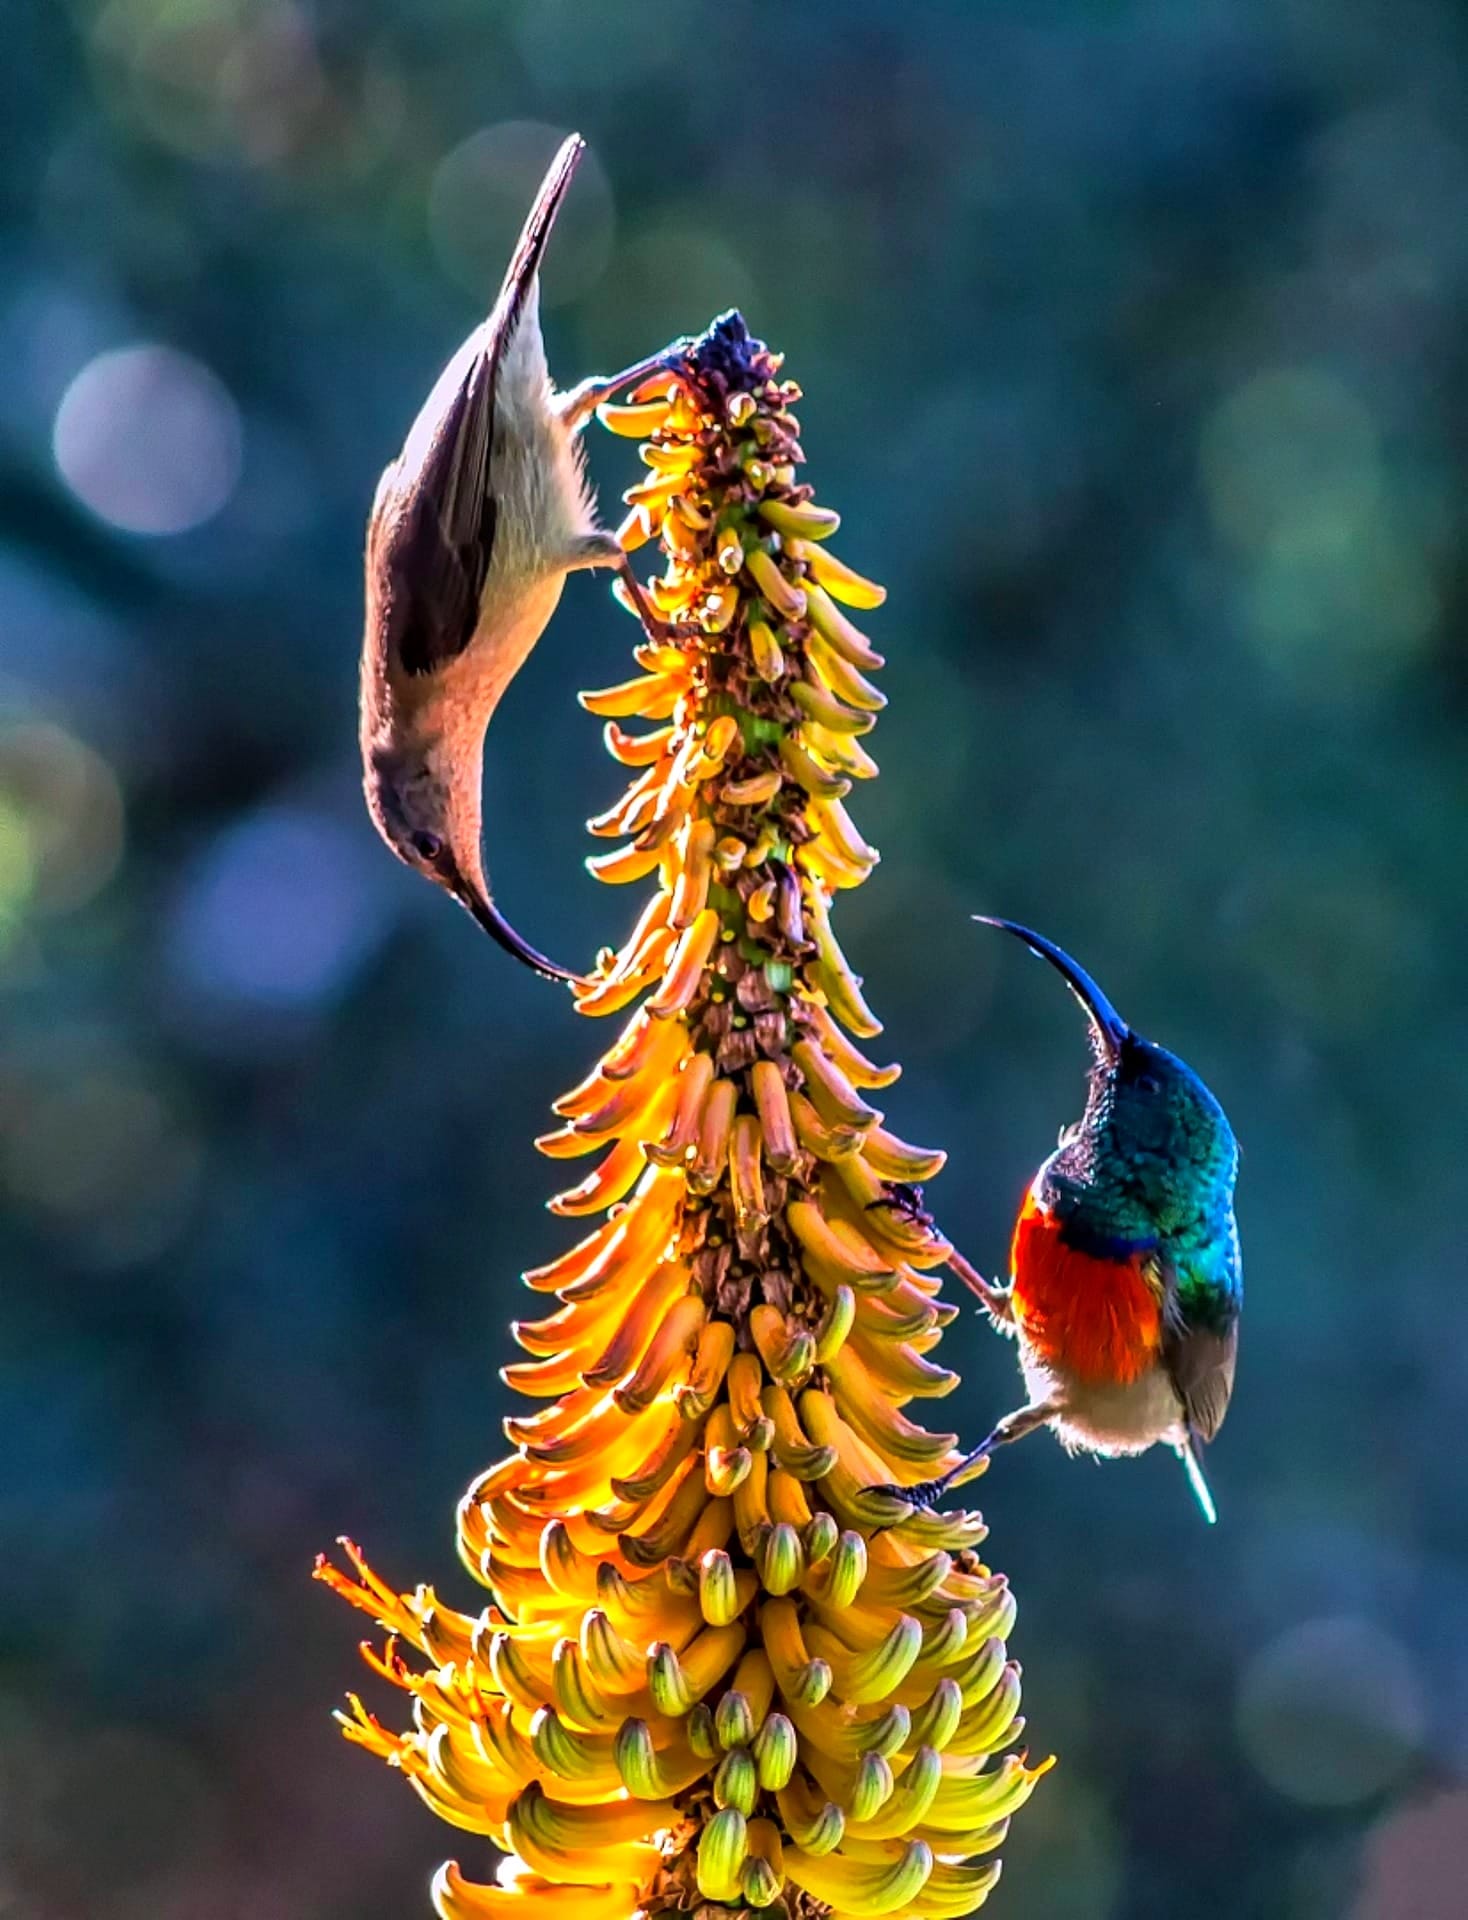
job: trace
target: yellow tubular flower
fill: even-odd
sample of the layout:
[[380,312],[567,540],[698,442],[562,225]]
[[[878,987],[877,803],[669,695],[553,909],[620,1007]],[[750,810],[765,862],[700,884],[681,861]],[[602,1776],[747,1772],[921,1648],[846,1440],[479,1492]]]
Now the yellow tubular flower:
[[841,609],[877,607],[883,591],[825,549],[839,522],[798,483],[797,389],[732,313],[603,421],[642,439],[649,478],[629,493],[628,547],[656,540],[665,566],[648,594],[681,637],[638,646],[639,677],[583,698],[633,785],[591,829],[625,839],[590,865],[608,883],[655,878],[657,888],[623,949],[605,955],[577,998],[588,1016],[637,1009],[539,1144],[552,1159],[597,1156],[590,1172],[549,1204],[557,1214],[604,1217],[576,1246],[524,1278],[559,1304],[513,1330],[527,1357],[504,1374],[534,1405],[505,1424],[515,1451],[472,1484],[459,1509],[459,1553],[493,1602],[475,1618],[385,1585],[346,1542],[350,1574],[321,1562],[317,1573],[390,1635],[368,1664],[413,1698],[412,1725],[394,1735],[353,1698],[345,1734],[401,1769],[436,1814],[509,1855],[488,1886],[445,1864],[431,1890],[440,1920],[619,1920],[676,1907],[948,1920],[982,1905],[998,1873],[990,1855],[1044,1768],[999,1756],[1020,1734],[1018,1669],[1005,1653],[1015,1608],[1006,1582],[979,1562],[980,1515],[925,1513],[880,1488],[926,1481],[954,1461],[952,1434],[927,1432],[903,1407],[958,1384],[933,1354],[949,1309],[933,1274],[951,1251],[912,1187],[943,1159],[890,1133],[877,1106],[899,1070],[872,1064],[858,1044],[881,1031],[830,926],[833,893],[861,882],[877,860],[843,805],[855,782],[878,771],[861,744],[884,700],[866,676],[882,661]]

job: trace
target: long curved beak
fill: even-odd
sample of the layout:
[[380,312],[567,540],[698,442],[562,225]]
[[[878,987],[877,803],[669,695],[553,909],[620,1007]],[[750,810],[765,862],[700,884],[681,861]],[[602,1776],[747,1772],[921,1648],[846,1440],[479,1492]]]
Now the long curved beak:
[[550,980],[569,985],[577,984],[579,976],[551,961],[522,938],[505,918],[489,897],[481,895],[471,884],[462,881],[453,890],[456,897],[476,922],[499,946],[532,970]]
[[973,915],[974,920],[1012,934],[1059,972],[1086,1014],[1098,1047],[1105,1058],[1115,1062],[1130,1030],[1092,977],[1058,946],[1041,935],[1009,920],[983,915]]

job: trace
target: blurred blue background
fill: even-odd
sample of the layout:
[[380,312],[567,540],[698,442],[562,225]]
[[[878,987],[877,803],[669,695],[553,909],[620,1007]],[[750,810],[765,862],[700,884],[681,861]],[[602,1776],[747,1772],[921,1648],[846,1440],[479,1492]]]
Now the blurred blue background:
[[[1084,1920],[1458,1920],[1468,1868],[1468,1563],[1460,1441],[1468,1373],[1464,1238],[1468,372],[1468,23],[1448,0],[1019,4],[395,0],[25,0],[7,11],[0,127],[0,1904],[5,1920],[392,1920],[423,1912],[433,1863],[483,1857],[332,1731],[359,1624],[307,1578],[313,1551],[350,1529],[390,1576],[479,1603],[453,1559],[452,1503],[496,1451],[518,1271],[567,1244],[530,1138],[613,1030],[583,1023],[379,847],[359,802],[353,733],[362,528],[374,484],[443,361],[480,314],[554,137],[576,125],[592,143],[545,275],[550,359],[564,382],[624,362],[737,303],[801,383],[809,477],[845,518],[837,550],[893,590],[866,625],[889,658],[878,784],[857,792],[856,818],[887,861],[838,922],[908,1073],[885,1103],[897,1131],[952,1150],[931,1200],[973,1258],[998,1271],[1018,1196],[1082,1093],[1084,1029],[1052,976],[966,918],[980,908],[1032,921],[1075,950],[1131,1019],[1198,1065],[1239,1131],[1248,1296],[1237,1398],[1211,1463],[1223,1523],[1205,1532],[1171,1460],[1072,1465],[1044,1438],[1003,1457],[983,1487],[993,1558],[1018,1584],[1032,1747],[1064,1758],[1015,1829],[995,1912]],[[491,865],[505,909],[539,946],[573,962],[626,931],[639,903],[586,877],[581,822],[619,789],[573,689],[624,677],[632,626],[583,576],[499,715],[486,769]],[[1012,1355],[967,1313],[951,1336],[970,1439],[1017,1399]],[[636,454],[598,435],[592,457],[611,519]]]

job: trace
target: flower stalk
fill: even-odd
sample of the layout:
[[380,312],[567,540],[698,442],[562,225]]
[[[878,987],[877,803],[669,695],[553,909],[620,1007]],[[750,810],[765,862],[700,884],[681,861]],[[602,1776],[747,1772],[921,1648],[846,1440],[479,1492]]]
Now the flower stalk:
[[476,1617],[443,1606],[430,1586],[396,1592],[345,1542],[352,1570],[317,1573],[389,1633],[368,1665],[413,1698],[413,1726],[395,1734],[352,1698],[346,1735],[400,1768],[437,1814],[507,1853],[494,1885],[442,1867],[432,1890],[440,1920],[617,1920],[673,1908],[949,1918],[980,1906],[1000,1871],[991,1855],[1042,1771],[1007,1751],[1021,1732],[1019,1670],[1005,1649],[1016,1609],[1006,1581],[979,1562],[980,1515],[927,1512],[881,1488],[925,1481],[954,1460],[954,1435],[930,1432],[903,1409],[959,1384],[934,1353],[952,1316],[934,1275],[952,1253],[915,1191],[945,1158],[897,1137],[872,1099],[898,1077],[860,1049],[881,1030],[831,929],[833,895],[864,880],[877,860],[845,809],[853,784],[878,772],[863,743],[885,701],[870,676],[883,662],[849,616],[885,598],[823,545],[839,521],[799,480],[798,390],[732,313],[603,422],[645,443],[621,538],[630,551],[656,541],[664,567],[646,592],[680,637],[638,645],[634,679],[583,697],[632,783],[590,831],[618,844],[588,864],[607,883],[656,882],[629,940],[602,956],[576,1001],[584,1015],[632,1014],[587,1079],[554,1104],[559,1124],[537,1143],[551,1159],[600,1158],[550,1209],[599,1225],[525,1283],[560,1304],[513,1330],[526,1356],[503,1376],[539,1408],[505,1422],[514,1451],[475,1481],[459,1506],[459,1553],[492,1600]]

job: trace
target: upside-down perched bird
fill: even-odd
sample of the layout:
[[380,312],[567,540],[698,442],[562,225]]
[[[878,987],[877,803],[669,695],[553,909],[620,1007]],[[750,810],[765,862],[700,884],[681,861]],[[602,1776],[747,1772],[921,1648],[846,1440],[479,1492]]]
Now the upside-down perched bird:
[[979,1293],[996,1324],[1015,1335],[1028,1396],[956,1469],[926,1486],[899,1490],[920,1505],[929,1505],[994,1448],[1048,1424],[1067,1448],[1111,1456],[1141,1453],[1160,1440],[1178,1452],[1208,1522],[1217,1518],[1197,1453],[1223,1423],[1233,1386],[1242,1293],[1240,1249],[1233,1202],[1239,1149],[1215,1096],[1181,1059],[1130,1029],[1087,973],[1049,940],[1012,922],[975,916],[1016,936],[1059,971],[1088,1016],[1094,1057],[1083,1118],[1067,1129],[1029,1188],[1013,1235],[1009,1289],[993,1288],[957,1260],[954,1269]]
[[539,322],[538,268],[547,238],[585,147],[575,134],[563,143],[535,198],[493,309],[448,363],[377,489],[367,531],[365,632],[361,682],[361,736],[367,804],[380,833],[398,856],[449,891],[499,944],[542,975],[569,982],[575,977],[530,947],[501,915],[490,894],[480,846],[483,739],[495,706],[545,629],[570,571],[594,567],[622,568],[631,598],[647,613],[617,537],[597,527],[578,436],[599,403],[666,364],[668,351],[610,378],[589,380],[563,394],[551,387]]

